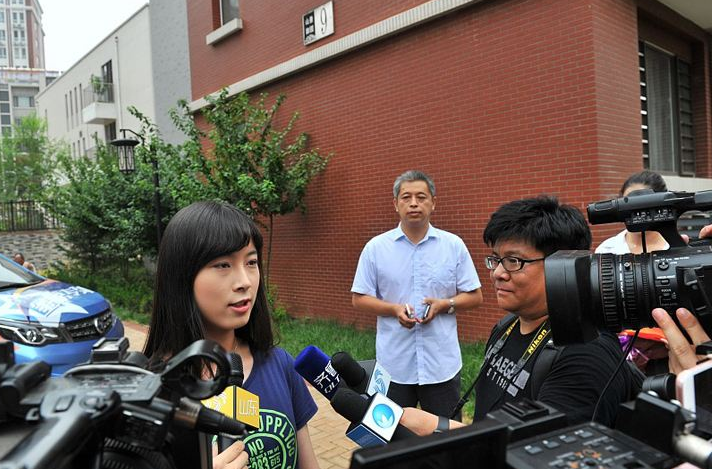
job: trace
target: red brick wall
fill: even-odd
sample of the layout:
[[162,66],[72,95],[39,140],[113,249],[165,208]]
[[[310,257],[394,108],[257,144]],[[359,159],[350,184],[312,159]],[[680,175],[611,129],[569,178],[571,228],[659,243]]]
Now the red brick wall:
[[327,1],[299,0],[240,0],[239,4],[243,30],[213,45],[206,46],[205,36],[214,29],[214,21],[219,22],[219,2],[215,0],[187,1],[187,6],[193,97],[201,97],[246,77],[345,36],[372,24],[424,3],[426,0],[406,0],[392,1],[374,0],[334,1],[335,30],[334,34],[312,45],[304,46],[301,33],[302,15]]
[[[460,235],[468,245],[483,282],[485,305],[475,312],[458,315],[462,338],[483,338],[500,315],[482,259],[489,252],[480,237],[489,216],[502,202],[548,192],[583,209],[586,203],[615,195],[625,176],[641,168],[641,158],[636,13],[635,0],[501,0],[473,6],[346,55],[272,85],[262,91],[287,93],[282,119],[297,109],[302,114],[296,130],[310,132],[313,147],[335,154],[326,171],[311,184],[307,200],[307,213],[284,216],[276,223],[272,273],[281,300],[298,316],[326,317],[363,327],[373,327],[376,319],[356,313],[350,303],[350,287],[360,251],[369,238],[397,225],[391,190],[393,179],[406,169],[419,168],[434,176],[439,198],[432,224]],[[288,37],[295,28],[285,15],[300,18],[307,8],[301,0],[268,17],[268,32],[254,31],[261,16],[249,16],[250,2],[241,2],[246,26],[240,37],[217,48],[204,45],[204,23],[210,17],[188,2],[192,61],[194,99],[303,51],[300,37]],[[334,2],[337,30],[350,32],[394,13],[391,2],[370,1],[349,13],[345,4]],[[597,242],[621,227],[595,229]]]

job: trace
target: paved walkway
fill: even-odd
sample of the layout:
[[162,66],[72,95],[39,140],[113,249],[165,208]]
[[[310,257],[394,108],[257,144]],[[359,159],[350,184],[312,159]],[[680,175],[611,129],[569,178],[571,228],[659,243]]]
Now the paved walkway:
[[[349,423],[331,408],[328,401],[310,385],[307,385],[317,404],[319,410],[315,416],[309,423],[310,435],[321,469],[344,469],[349,467],[352,451],[358,447],[343,435]],[[125,335],[129,340],[131,350],[141,351],[145,340],[147,327],[138,324],[124,321]]]

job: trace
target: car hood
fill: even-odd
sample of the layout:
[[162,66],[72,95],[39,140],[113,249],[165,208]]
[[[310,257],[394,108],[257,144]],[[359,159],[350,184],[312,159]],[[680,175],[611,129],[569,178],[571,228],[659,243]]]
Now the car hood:
[[46,278],[43,282],[25,287],[0,290],[0,320],[5,319],[34,322],[47,326],[51,326],[95,315],[109,308],[109,304],[102,295],[91,290],[81,287]]

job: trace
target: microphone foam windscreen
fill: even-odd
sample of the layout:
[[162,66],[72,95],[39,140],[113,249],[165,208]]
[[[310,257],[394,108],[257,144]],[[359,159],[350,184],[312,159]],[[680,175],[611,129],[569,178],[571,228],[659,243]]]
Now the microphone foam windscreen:
[[228,385],[234,385],[238,387],[242,387],[244,378],[243,364],[240,355],[235,352],[229,352],[228,355],[230,363],[231,368],[230,373],[230,378],[228,381]]
[[369,401],[359,394],[349,388],[343,387],[339,387],[330,402],[336,412],[351,422],[360,422],[368,409]]
[[348,353],[343,351],[335,353],[332,357],[332,364],[334,368],[349,387],[353,388],[362,393],[367,384],[368,378],[367,374],[363,367],[356,362]]

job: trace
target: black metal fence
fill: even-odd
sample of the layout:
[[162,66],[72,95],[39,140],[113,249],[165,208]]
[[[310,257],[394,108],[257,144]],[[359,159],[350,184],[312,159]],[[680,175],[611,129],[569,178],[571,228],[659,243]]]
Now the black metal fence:
[[14,201],[0,202],[0,231],[21,231],[42,230],[59,228],[58,221],[44,208],[36,201],[27,200],[25,201]]

